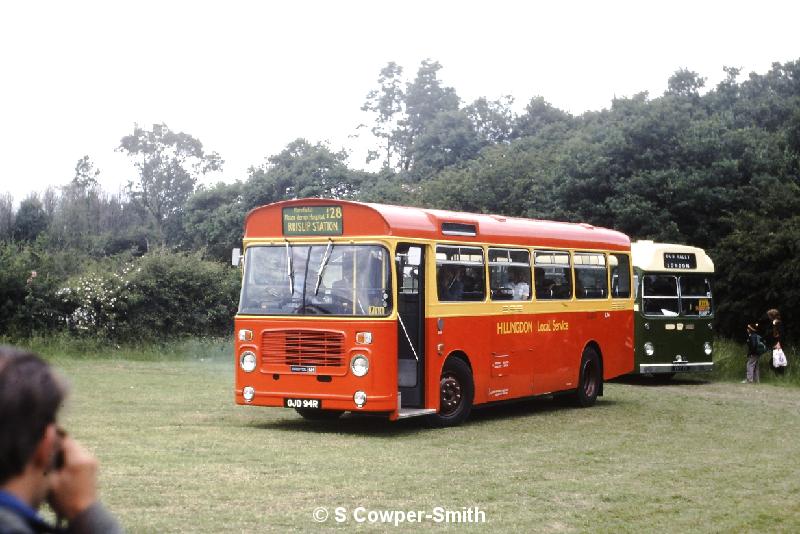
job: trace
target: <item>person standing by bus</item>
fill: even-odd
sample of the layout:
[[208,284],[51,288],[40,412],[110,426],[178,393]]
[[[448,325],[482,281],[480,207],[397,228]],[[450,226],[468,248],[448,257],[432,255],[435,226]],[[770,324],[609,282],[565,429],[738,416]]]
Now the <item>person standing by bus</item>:
[[746,367],[746,379],[741,383],[756,383],[760,382],[759,363],[760,354],[758,345],[761,337],[757,334],[758,328],[758,324],[752,323],[747,325],[747,347],[748,351]]
[[[765,341],[768,347],[772,350],[773,356],[771,362],[771,366],[774,372],[778,374],[784,374],[786,367],[786,359],[784,350],[785,328],[778,309],[771,309],[766,312],[768,323],[765,334]],[[775,353],[780,350],[780,354]]]

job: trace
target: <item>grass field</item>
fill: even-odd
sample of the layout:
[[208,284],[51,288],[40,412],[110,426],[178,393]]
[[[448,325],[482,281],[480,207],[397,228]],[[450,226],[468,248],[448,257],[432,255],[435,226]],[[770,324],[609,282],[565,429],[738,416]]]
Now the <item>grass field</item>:
[[[613,531],[796,532],[800,529],[800,388],[680,379],[665,385],[643,380],[610,383],[595,408],[566,408],[546,398],[480,410],[462,427],[433,431],[416,419],[395,423],[373,418],[350,418],[323,424],[304,421],[291,410],[234,406],[232,368],[225,344],[200,343],[188,346],[180,356],[161,362],[157,350],[95,358],[59,357],[53,361],[72,382],[73,392],[63,420],[67,428],[101,458],[102,497],[130,532],[254,532],[357,528],[364,531],[398,531],[391,524],[357,523],[352,514],[358,506],[370,510],[434,510],[438,505],[454,512],[477,506],[487,521],[476,525],[423,523],[402,525],[400,529],[427,527],[442,531],[551,532]],[[325,507],[331,516],[322,526],[311,517],[317,507]],[[346,522],[335,522],[335,507],[346,509]]]

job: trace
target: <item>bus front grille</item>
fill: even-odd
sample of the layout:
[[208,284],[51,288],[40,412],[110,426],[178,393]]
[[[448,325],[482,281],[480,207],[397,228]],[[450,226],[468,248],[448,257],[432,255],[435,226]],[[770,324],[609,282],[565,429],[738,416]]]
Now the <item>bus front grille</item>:
[[321,330],[274,330],[264,332],[261,345],[262,365],[269,366],[273,365],[306,366],[339,367],[344,366],[344,337],[343,333]]

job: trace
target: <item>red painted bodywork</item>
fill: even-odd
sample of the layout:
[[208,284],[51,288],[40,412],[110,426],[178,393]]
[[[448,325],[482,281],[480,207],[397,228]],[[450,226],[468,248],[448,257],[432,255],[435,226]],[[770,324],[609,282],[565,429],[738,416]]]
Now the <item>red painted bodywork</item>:
[[[438,410],[441,368],[446,358],[455,353],[463,353],[472,368],[475,386],[474,404],[550,393],[577,387],[580,358],[586,345],[595,345],[602,356],[604,379],[610,379],[633,370],[633,313],[630,305],[623,309],[611,309],[609,300],[604,299],[604,309],[596,311],[576,311],[564,303],[564,312],[553,311],[554,301],[526,303],[526,313],[510,314],[449,316],[441,319],[443,327],[439,330],[438,316],[425,319],[425,407]],[[386,413],[394,420],[398,414],[397,356],[398,324],[396,320],[365,318],[321,320],[317,318],[236,316],[234,330],[248,329],[254,332],[253,342],[235,341],[235,395],[237,403],[281,407],[285,398],[313,398],[322,400],[323,408],[356,411],[352,395],[358,390],[366,391],[369,399],[361,411]],[[263,206],[250,212],[245,220],[245,240],[272,240],[282,243],[282,208],[290,206],[343,206],[343,237],[370,236],[392,238],[587,250],[630,251],[630,239],[622,233],[589,225],[565,223],[321,199],[302,199]],[[322,369],[315,374],[292,373],[287,366],[261,366],[259,344],[264,330],[297,328],[339,331],[344,335],[347,365],[336,372]],[[440,230],[442,221],[476,224],[476,237],[443,235]],[[367,353],[371,367],[366,377],[354,377],[349,370],[349,358],[359,352]],[[498,333],[498,322],[532,322],[532,333],[524,335],[502,335]],[[239,366],[239,355],[248,348],[255,351],[260,364],[253,373],[244,373]],[[373,343],[367,346],[355,345],[355,333],[372,331]],[[256,394],[252,402],[245,402],[242,396],[243,386],[254,386]],[[482,303],[459,304],[451,306],[468,306],[471,311]],[[316,377],[320,374],[330,376],[330,381],[322,382]],[[427,288],[429,302],[435,294],[434,288]],[[550,325],[550,331],[538,330],[544,324]]]

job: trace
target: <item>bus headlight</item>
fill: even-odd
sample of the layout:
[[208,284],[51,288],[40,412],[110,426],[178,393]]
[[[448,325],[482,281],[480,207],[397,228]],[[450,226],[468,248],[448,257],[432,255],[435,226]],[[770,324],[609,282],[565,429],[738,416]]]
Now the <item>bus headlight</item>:
[[243,396],[245,401],[247,402],[251,402],[254,397],[255,393],[255,392],[254,388],[250,386],[247,386],[243,388]]
[[361,377],[366,375],[369,369],[369,362],[368,358],[364,355],[358,354],[351,359],[350,365],[352,373],[357,377]]
[[646,355],[649,356],[653,356],[655,352],[653,343],[651,342],[646,342],[644,345],[644,350]]
[[246,351],[241,354],[240,359],[240,366],[243,371],[247,373],[254,371],[257,365],[257,361],[256,356],[252,351]]
[[709,342],[705,342],[704,345],[704,352],[707,356],[711,356],[713,351],[713,348],[711,343]]
[[360,408],[364,406],[367,400],[367,396],[365,392],[359,390],[354,394],[353,398],[354,402],[358,408]]

